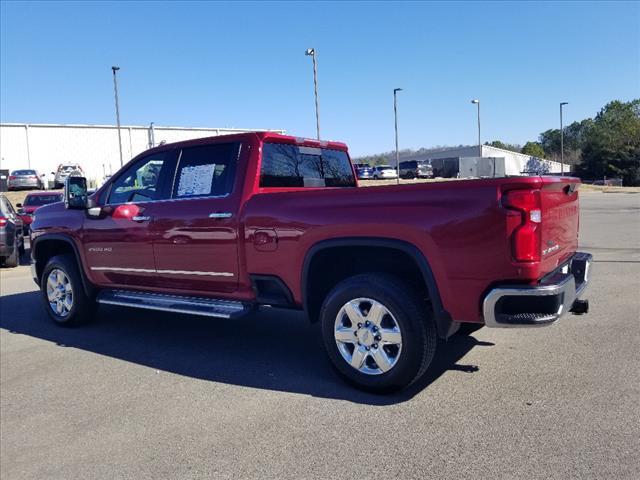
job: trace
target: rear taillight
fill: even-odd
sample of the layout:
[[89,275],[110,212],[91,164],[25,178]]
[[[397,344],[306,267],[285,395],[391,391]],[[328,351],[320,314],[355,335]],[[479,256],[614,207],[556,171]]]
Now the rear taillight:
[[7,219],[4,217],[0,217],[0,227],[5,226],[7,223]]
[[540,190],[512,190],[505,192],[503,199],[503,204],[506,208],[519,211],[521,214],[521,224],[515,230],[512,235],[513,255],[516,261],[527,262],[531,262],[540,261],[541,255],[541,203]]

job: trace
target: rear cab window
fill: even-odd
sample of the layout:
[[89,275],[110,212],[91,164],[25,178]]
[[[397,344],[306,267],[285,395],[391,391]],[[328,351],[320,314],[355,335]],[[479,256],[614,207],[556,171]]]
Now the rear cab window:
[[346,152],[334,149],[310,147],[278,143],[264,143],[263,147],[260,174],[260,188],[294,188],[307,187],[311,188],[334,187],[356,187],[356,182],[351,164]]

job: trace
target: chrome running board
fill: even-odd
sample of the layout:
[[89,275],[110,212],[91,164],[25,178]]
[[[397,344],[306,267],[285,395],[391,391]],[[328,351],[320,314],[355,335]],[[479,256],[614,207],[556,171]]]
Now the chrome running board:
[[238,317],[247,313],[252,309],[251,305],[233,301],[196,297],[191,297],[159,294],[135,291],[115,290],[101,290],[96,299],[97,303],[161,311],[230,319]]

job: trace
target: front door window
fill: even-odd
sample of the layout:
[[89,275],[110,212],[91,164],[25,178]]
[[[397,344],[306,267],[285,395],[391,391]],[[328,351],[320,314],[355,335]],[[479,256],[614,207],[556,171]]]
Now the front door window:
[[149,201],[158,199],[160,187],[159,181],[160,177],[160,173],[164,163],[166,154],[163,152],[145,158],[137,162],[133,165],[115,180],[112,186],[109,198],[108,203],[112,204],[116,204],[128,202],[134,202]]

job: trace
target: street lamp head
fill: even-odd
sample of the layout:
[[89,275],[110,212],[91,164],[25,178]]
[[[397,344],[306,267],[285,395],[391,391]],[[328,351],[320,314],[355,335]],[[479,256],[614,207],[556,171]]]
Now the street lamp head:
[[314,48],[310,48],[305,51],[305,55],[308,56],[314,56],[315,54],[315,50]]
[[116,66],[112,66],[111,68],[113,72],[120,70],[120,67]]
[[471,103],[474,104],[479,104],[480,102],[480,100],[478,99],[475,99],[471,100]]
[[401,91],[404,89],[400,88],[396,88],[393,90],[394,94],[399,91]]
[[569,103],[567,102],[561,102],[560,104],[561,106],[566,105]]

